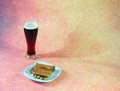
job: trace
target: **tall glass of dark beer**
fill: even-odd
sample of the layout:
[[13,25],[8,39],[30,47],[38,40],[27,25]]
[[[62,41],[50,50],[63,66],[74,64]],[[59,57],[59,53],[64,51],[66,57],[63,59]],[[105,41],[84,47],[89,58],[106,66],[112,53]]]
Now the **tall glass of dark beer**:
[[36,41],[38,30],[38,25],[37,21],[26,21],[24,24],[24,31],[27,45],[27,54],[25,56],[26,58],[31,59],[36,59],[37,57],[37,55],[35,49]]

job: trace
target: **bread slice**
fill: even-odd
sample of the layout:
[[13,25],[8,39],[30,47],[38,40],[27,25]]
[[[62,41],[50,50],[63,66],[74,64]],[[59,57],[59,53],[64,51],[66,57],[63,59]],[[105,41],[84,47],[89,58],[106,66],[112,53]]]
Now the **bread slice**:
[[45,69],[53,72],[54,70],[55,72],[55,66],[43,64],[36,63],[35,67]]
[[32,74],[35,74],[43,76],[47,76],[47,77],[51,75],[52,73],[52,71],[40,68],[34,67],[30,70],[31,75]]
[[55,66],[43,64],[36,63],[36,64],[30,71],[31,74],[34,74],[42,76],[49,77],[55,70]]

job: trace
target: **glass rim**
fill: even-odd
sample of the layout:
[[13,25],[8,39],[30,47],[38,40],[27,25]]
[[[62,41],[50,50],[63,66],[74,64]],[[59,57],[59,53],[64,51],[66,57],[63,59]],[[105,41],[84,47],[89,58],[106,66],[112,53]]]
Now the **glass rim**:
[[34,29],[38,28],[38,24],[37,20],[26,20],[28,21],[24,21],[24,28],[27,29],[31,29],[29,30]]

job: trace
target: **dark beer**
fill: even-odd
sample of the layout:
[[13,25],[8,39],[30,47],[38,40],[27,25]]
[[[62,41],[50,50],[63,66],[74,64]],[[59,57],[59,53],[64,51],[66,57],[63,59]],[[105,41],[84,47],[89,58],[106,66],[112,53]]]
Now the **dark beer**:
[[36,55],[35,48],[36,40],[38,31],[38,27],[37,22],[26,22],[24,26],[24,31],[26,39],[27,45],[27,55],[28,57],[32,57],[33,60],[35,55]]

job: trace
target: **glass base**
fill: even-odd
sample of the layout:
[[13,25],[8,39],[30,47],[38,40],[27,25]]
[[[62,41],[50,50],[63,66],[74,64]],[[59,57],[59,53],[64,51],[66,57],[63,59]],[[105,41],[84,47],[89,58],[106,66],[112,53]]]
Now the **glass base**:
[[34,60],[38,58],[38,55],[37,54],[33,55],[29,55],[27,54],[26,53],[25,58],[29,59]]

